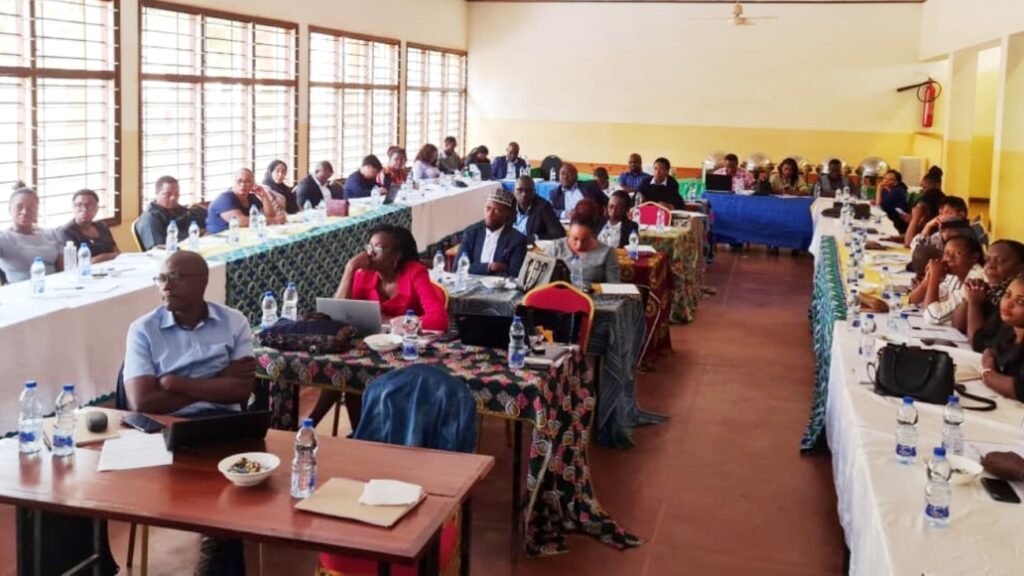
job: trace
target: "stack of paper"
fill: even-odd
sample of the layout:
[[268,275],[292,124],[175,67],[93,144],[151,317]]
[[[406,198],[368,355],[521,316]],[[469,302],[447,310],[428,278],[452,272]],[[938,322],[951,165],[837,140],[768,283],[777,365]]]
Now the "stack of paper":
[[122,470],[169,465],[173,463],[173,453],[167,450],[162,434],[147,434],[134,430],[123,430],[119,438],[109,439],[104,443],[97,469],[99,471]]

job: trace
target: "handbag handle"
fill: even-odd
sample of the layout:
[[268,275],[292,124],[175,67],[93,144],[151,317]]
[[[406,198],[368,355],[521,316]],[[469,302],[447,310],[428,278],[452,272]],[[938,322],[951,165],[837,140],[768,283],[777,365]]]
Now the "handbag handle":
[[955,384],[954,388],[959,395],[981,403],[983,406],[963,406],[964,410],[969,410],[983,412],[993,411],[997,408],[997,404],[995,400],[968,393],[965,386],[962,384]]

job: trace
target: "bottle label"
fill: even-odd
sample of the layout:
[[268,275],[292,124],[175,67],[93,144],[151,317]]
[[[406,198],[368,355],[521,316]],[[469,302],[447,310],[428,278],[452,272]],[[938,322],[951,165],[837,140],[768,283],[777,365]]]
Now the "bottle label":
[[517,351],[512,353],[510,359],[510,363],[516,366],[522,366],[525,362],[525,355],[522,351]]
[[939,506],[928,504],[926,507],[926,517],[937,520],[947,520],[949,517],[949,506]]
[[19,442],[24,443],[32,443],[36,441],[36,435],[34,431],[29,430],[19,431]]
[[55,434],[53,438],[53,449],[66,448],[73,448],[73,440],[71,436],[67,435],[57,435]]
[[896,452],[897,456],[907,458],[916,458],[917,454],[915,446],[896,444]]

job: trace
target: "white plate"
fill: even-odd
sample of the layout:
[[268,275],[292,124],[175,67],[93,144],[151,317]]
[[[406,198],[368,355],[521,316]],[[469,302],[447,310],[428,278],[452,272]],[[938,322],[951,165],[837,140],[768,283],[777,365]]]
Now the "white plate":
[[368,347],[377,352],[387,352],[395,350],[401,346],[403,340],[400,336],[392,334],[377,334],[366,337],[364,340]]
[[[245,487],[258,485],[267,479],[280,464],[280,460],[276,455],[263,452],[247,452],[229,456],[221,460],[218,464],[218,470],[230,481],[235,485]],[[245,474],[234,473],[229,471],[230,467],[241,458],[259,462],[263,468],[260,472]]]

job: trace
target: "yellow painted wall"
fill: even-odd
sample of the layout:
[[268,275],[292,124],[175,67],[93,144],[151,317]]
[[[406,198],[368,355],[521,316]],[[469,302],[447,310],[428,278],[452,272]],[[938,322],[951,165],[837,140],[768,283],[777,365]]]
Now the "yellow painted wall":
[[999,155],[994,169],[997,181],[992,199],[991,210],[994,238],[1012,238],[1024,242],[1024,104],[1024,33],[1008,36],[1003,42],[1004,59],[1002,63],[1001,104],[997,113],[997,131],[995,153]]

